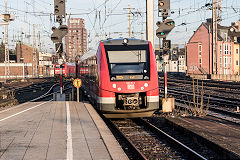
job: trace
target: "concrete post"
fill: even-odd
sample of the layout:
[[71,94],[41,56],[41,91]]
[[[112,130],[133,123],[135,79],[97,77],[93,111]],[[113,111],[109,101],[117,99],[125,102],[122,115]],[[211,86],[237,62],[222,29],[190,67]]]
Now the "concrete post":
[[60,66],[60,94],[63,94],[62,79],[62,68]]
[[77,102],[79,103],[80,102],[79,97],[79,87],[77,87]]
[[146,13],[147,11],[146,20],[146,39],[149,41],[151,41],[153,48],[154,49],[155,49],[154,38],[154,0],[146,0]]

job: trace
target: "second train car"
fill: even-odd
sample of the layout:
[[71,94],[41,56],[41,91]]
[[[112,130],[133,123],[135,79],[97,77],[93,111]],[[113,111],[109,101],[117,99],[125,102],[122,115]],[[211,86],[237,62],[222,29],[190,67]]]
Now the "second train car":
[[55,63],[54,73],[55,77],[59,77],[60,75],[60,69],[62,66],[62,73],[65,78],[77,77],[76,76],[76,65],[75,63],[71,63],[67,62],[65,63],[64,63],[61,65],[57,63],[56,65]]
[[79,76],[83,81],[83,87],[87,92],[87,93],[96,104],[98,110],[99,110],[108,118],[123,118],[146,117],[152,116],[152,115],[159,107],[159,89],[155,55],[152,46],[151,42],[137,39],[109,39],[111,40],[100,41],[97,52],[88,52],[82,56],[78,65]]

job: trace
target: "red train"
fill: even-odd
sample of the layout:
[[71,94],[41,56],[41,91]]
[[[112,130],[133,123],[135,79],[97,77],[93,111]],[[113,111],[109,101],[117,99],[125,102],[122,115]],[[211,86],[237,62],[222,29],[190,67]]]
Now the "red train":
[[61,65],[59,64],[55,64],[54,74],[56,78],[57,77],[60,75],[60,69],[62,66],[62,74],[63,74],[65,78],[76,77],[76,65],[75,63],[71,63],[67,62]]
[[78,76],[83,82],[83,88],[87,93],[92,101],[96,103],[97,108],[108,118],[121,118],[144,117],[152,116],[152,115],[159,107],[159,91],[158,80],[155,56],[151,42],[137,39],[112,39],[100,42],[97,52],[86,52],[81,58],[77,66]]

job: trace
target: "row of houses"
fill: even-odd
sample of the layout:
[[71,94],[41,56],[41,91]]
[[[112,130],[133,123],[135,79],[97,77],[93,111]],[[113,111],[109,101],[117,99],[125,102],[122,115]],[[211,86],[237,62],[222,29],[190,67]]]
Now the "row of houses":
[[[213,67],[214,61],[213,63],[212,46],[212,23],[210,18],[206,22],[202,23],[199,27],[194,33],[187,44],[187,74],[213,74]],[[217,66],[216,71],[218,75],[240,75],[240,66],[239,62],[240,58],[240,21],[237,22],[230,25],[232,26],[223,26],[219,25],[217,26],[218,30],[217,41],[217,62],[216,60]]]
[[[167,72],[182,72],[186,73],[190,75],[202,75],[206,77],[208,75],[212,75],[212,77],[219,77],[217,79],[225,79],[229,77],[235,76],[240,80],[240,63],[240,19],[237,23],[232,23],[231,26],[222,26],[218,24],[217,45],[217,62],[216,75],[213,71],[213,66],[212,41],[212,20],[207,18],[206,22],[203,22],[193,34],[189,40],[186,47],[186,52],[184,47],[180,48],[175,46],[172,48],[166,56],[167,62],[166,66],[167,68]],[[156,56],[158,64],[158,68],[160,72],[163,71],[163,58],[159,50],[156,47]]]
[[169,51],[168,54],[163,57],[163,56],[159,49],[155,49],[155,52],[157,60],[158,71],[161,72],[164,70],[163,65],[164,59],[166,59],[166,66],[167,72],[180,72],[185,73],[186,71],[186,58],[185,48],[174,47],[174,48]]

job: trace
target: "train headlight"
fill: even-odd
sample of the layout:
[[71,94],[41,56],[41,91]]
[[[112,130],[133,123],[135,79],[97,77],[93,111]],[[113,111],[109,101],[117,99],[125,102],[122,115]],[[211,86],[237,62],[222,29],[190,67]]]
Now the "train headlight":
[[121,88],[119,86],[118,91],[121,91]]
[[133,102],[132,98],[131,100],[130,98],[128,101],[128,104],[132,104]]
[[148,76],[144,76],[144,79],[149,79],[149,77]]
[[118,86],[115,84],[113,84],[112,87],[115,88]]
[[123,39],[123,44],[127,45],[128,41],[128,39],[126,38]]
[[141,87],[141,90],[144,90],[144,87]]
[[148,83],[144,83],[144,87],[148,87],[149,86]]
[[135,98],[133,101],[134,104],[137,104],[138,102],[137,98],[136,100]]

